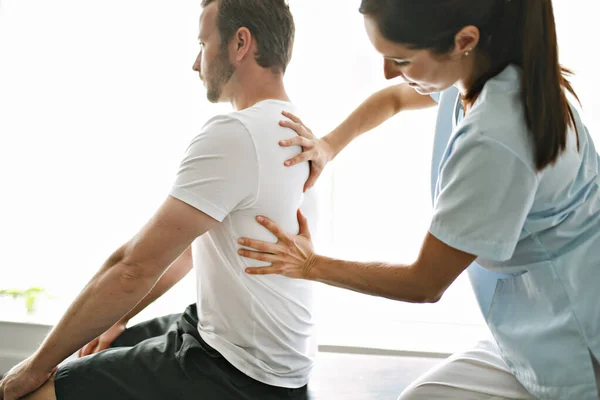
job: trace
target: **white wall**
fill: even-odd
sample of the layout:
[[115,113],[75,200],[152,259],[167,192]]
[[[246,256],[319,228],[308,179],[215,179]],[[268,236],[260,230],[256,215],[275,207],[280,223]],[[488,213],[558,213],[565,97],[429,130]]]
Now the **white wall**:
[[29,356],[35,351],[37,347],[43,340],[50,328],[50,326],[29,324],[5,322],[0,322],[0,375],[5,373],[16,364]]

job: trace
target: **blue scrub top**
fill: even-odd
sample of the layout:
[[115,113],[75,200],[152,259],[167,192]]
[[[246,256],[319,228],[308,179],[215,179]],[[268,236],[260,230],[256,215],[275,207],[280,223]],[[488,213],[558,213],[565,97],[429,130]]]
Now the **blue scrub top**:
[[434,216],[429,232],[450,246],[478,256],[468,273],[480,307],[502,355],[512,372],[534,396],[545,399],[598,399],[591,357],[600,358],[600,302],[596,293],[600,288],[600,195],[599,158],[589,133],[574,108],[576,130],[569,128],[567,147],[555,163],[540,171],[536,171],[533,147],[525,119],[521,98],[521,69],[510,65],[501,73],[489,81],[465,118],[455,87],[433,97],[440,102],[434,145],[432,173],[432,191],[434,195]]

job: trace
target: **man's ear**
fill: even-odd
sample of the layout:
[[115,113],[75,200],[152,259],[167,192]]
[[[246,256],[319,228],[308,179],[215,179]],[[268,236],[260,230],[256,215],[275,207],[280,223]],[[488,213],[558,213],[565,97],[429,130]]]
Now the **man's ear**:
[[232,41],[233,49],[235,56],[235,61],[242,61],[250,52],[252,45],[253,38],[251,33],[248,28],[244,27],[240,27],[235,34]]

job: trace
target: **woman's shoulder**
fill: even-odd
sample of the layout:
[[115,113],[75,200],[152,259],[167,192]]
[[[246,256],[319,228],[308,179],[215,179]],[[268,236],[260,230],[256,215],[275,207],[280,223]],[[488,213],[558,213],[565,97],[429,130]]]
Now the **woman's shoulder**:
[[525,113],[521,97],[520,82],[520,76],[516,67],[508,67],[500,75],[488,81],[472,108],[463,121],[461,127],[469,136],[480,136],[485,139],[496,143],[510,152],[516,155],[529,165],[534,163],[533,150],[533,143],[526,120]]

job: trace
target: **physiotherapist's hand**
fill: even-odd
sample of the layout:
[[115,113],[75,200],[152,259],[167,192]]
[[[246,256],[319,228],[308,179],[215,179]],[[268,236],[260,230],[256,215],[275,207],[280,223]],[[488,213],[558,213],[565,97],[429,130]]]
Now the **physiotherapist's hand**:
[[266,267],[247,268],[245,273],[256,275],[279,274],[290,278],[303,279],[311,279],[311,269],[316,258],[315,257],[307,220],[300,210],[298,210],[298,218],[300,229],[299,234],[295,236],[284,232],[277,224],[265,217],[259,216],[256,220],[278,238],[278,243],[272,243],[245,238],[239,239],[237,243],[255,250],[240,249],[238,252],[241,256],[271,263],[271,265]]
[[48,381],[57,368],[47,371],[39,370],[36,366],[32,356],[11,369],[0,382],[0,400],[17,400],[35,391]]
[[305,192],[311,188],[316,182],[327,164],[334,156],[331,146],[323,139],[319,139],[315,137],[310,129],[306,127],[300,119],[291,113],[284,111],[283,115],[290,119],[281,121],[280,125],[294,130],[299,136],[279,142],[282,147],[299,146],[303,147],[303,152],[291,159],[285,162],[285,166],[293,166],[306,161],[310,161],[310,174],[305,184],[304,189]]
[[126,329],[127,321],[119,321],[110,328],[104,333],[80,349],[78,353],[78,357],[83,357],[88,355],[95,354],[101,351],[108,349],[112,344]]

